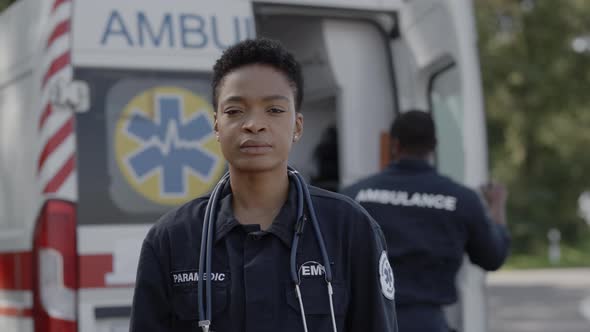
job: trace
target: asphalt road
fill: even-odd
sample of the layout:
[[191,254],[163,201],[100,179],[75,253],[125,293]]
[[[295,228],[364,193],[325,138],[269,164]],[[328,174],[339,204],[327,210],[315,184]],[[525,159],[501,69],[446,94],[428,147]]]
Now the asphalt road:
[[488,294],[489,332],[590,332],[590,268],[585,269],[531,270],[523,271],[504,271],[488,274]]

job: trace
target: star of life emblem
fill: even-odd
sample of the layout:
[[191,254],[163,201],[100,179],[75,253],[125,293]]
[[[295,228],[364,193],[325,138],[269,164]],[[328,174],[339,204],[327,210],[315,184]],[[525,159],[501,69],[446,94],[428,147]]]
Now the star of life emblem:
[[394,300],[395,290],[394,279],[394,275],[390,264],[388,260],[386,251],[383,251],[380,257],[379,264],[379,272],[382,292],[385,297],[390,300]]

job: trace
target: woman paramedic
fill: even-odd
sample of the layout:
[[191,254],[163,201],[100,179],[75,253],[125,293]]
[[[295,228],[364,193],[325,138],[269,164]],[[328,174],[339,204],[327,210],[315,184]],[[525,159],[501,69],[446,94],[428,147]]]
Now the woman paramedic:
[[212,85],[216,135],[230,170],[210,194],[193,200],[166,214],[150,230],[142,245],[133,301],[130,330],[134,332],[167,331],[264,332],[289,331],[330,332],[384,332],[397,331],[394,301],[394,277],[387,258],[384,238],[378,225],[359,205],[344,196],[308,186],[297,172],[286,164],[292,145],[300,139],[303,131],[303,116],[298,111],[303,99],[303,84],[300,66],[279,42],[265,39],[243,41],[226,50],[214,66]]

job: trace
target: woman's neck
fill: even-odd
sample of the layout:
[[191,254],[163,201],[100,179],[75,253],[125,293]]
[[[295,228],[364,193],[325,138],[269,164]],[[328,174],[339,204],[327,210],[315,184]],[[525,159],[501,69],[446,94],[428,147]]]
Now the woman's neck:
[[289,184],[287,168],[265,172],[260,172],[243,174],[243,173],[238,174],[230,169],[230,181],[233,197],[232,205],[235,217],[242,224],[259,224],[262,230],[267,230],[279,213],[286,200],[288,195]]

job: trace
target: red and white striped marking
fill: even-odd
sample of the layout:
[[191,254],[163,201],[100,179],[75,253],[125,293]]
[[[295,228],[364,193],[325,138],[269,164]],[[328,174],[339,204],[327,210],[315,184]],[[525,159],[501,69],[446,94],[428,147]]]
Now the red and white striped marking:
[[57,198],[75,202],[77,198],[76,172],[75,118],[73,110],[52,105],[50,101],[50,96],[53,84],[60,81],[69,82],[73,79],[73,69],[71,63],[71,17],[73,0],[55,0],[51,8],[42,64],[41,87],[41,109],[39,121],[39,130],[41,146],[38,159],[38,172],[41,189],[45,197]]
[[[0,266],[7,267],[0,270],[0,316],[5,317],[9,316],[16,317],[32,317],[33,303],[32,296],[32,277],[31,272],[32,260],[32,256],[30,252],[6,252],[0,254]],[[108,276],[114,272],[114,263],[112,254],[88,254],[90,255],[80,255],[79,260],[80,267],[79,284],[80,289],[128,288],[133,287],[133,283],[116,285],[108,285],[106,282]]]
[[[0,291],[32,291],[32,281],[30,269],[32,265],[32,257],[30,252],[9,252],[7,253],[0,253],[0,262],[5,269],[0,270]],[[97,288],[120,287],[128,287],[133,285],[133,283],[118,285],[108,285],[106,281],[108,275],[114,272],[114,262],[112,254],[104,253],[106,254],[88,254],[79,256],[80,272],[79,278],[80,288]],[[0,295],[0,307],[1,309],[2,299]]]

